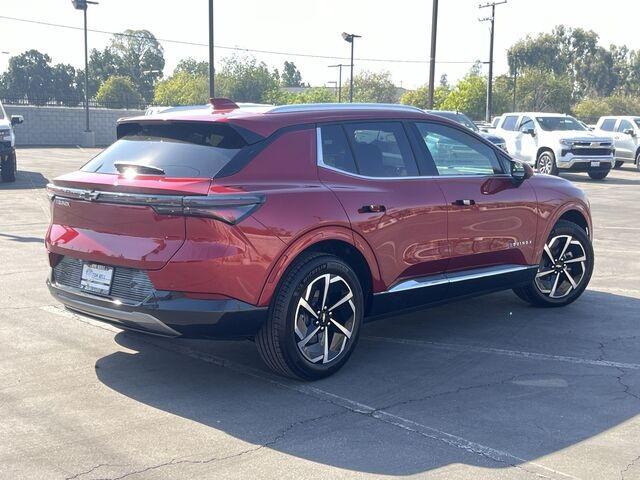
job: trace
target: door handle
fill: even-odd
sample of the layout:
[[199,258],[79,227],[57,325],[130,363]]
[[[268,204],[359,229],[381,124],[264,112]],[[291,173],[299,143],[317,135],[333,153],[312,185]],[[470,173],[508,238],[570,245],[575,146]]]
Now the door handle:
[[452,201],[452,205],[459,206],[471,206],[476,204],[475,200],[471,199],[460,199],[453,202]]
[[383,205],[375,205],[371,204],[373,205],[365,205],[361,207],[358,211],[360,213],[378,213],[385,212],[387,208]]

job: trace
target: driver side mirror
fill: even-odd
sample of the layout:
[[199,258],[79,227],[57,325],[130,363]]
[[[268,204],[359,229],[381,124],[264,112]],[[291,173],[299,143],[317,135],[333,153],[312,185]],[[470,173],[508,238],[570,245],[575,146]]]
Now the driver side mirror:
[[626,129],[625,128],[624,133],[633,137],[637,136],[636,135],[634,129]]
[[510,173],[512,178],[515,185],[518,186],[528,179],[533,176],[534,172],[531,166],[525,163],[515,161],[511,161],[510,168]]
[[531,135],[533,138],[536,135],[535,130],[533,127],[531,127],[526,129],[522,132],[525,134]]
[[24,121],[24,117],[21,115],[12,115],[11,118],[11,125],[14,126],[22,124]]

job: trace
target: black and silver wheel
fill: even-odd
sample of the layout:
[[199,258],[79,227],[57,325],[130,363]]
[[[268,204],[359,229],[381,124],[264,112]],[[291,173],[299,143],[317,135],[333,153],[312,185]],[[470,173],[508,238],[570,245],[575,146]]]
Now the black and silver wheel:
[[618,169],[621,168],[624,163],[624,161],[615,161],[615,163],[613,167],[614,169]]
[[548,150],[544,150],[546,151],[542,151],[538,157],[536,165],[539,172],[544,174],[553,175],[558,175],[558,170],[554,153]]
[[589,175],[591,179],[597,180],[601,180],[607,177],[610,171],[611,170],[601,170],[597,171],[589,171],[588,174]]
[[535,279],[527,286],[514,289],[515,293],[524,300],[536,306],[550,307],[566,305],[574,301],[583,293],[592,275],[594,259],[592,245],[585,231],[576,224],[561,220],[554,228],[546,243]]
[[0,174],[2,181],[7,182],[15,182],[16,178],[17,168],[16,155],[17,154],[13,153],[5,156],[1,161],[0,168]]
[[639,172],[640,170],[640,151],[638,153],[637,151],[635,162],[636,168]]
[[363,293],[357,276],[350,266],[336,256],[319,253],[309,253],[301,256],[286,272],[275,295],[269,318],[256,337],[256,342],[261,357],[275,371],[287,376],[308,380],[319,379],[333,374],[345,364],[356,344],[363,317]]

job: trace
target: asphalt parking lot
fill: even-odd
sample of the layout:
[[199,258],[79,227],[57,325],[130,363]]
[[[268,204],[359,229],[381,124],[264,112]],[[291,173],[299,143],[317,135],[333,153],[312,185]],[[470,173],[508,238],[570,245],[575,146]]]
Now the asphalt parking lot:
[[456,479],[548,478],[640,479],[640,262],[637,252],[640,235],[640,175],[632,166],[613,172],[605,182],[593,182],[585,175],[566,175],[589,193],[594,216],[596,265],[594,276],[582,299],[563,309],[541,310],[528,307],[509,291],[434,308],[365,325],[357,350],[344,370],[329,379],[307,385],[274,376],[263,366],[252,343],[167,340],[127,333],[63,310],[50,298],[44,283],[48,269],[43,240],[50,212],[44,186],[49,179],[78,167],[94,153],[78,149],[20,149],[18,182],[0,187],[0,479],[96,479],[349,478],[395,476]]

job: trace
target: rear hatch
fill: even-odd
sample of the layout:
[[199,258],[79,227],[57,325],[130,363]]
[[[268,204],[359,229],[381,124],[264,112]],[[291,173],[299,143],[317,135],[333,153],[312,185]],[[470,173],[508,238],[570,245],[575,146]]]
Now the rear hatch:
[[118,128],[118,140],[83,166],[79,171],[57,178],[48,188],[52,201],[52,220],[47,237],[47,246],[52,253],[85,261],[138,269],[153,270],[162,268],[185,242],[185,220],[183,209],[184,198],[207,197],[212,179],[236,157],[247,145],[247,140],[235,129],[226,123],[167,121],[143,121],[120,124]]

